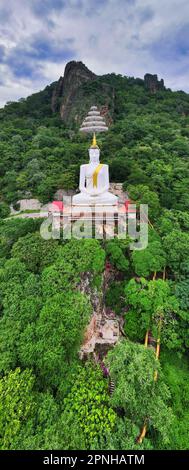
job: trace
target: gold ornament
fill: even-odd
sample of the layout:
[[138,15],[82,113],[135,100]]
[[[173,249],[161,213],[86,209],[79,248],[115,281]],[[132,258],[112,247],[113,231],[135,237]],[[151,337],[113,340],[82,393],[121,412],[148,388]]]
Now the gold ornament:
[[94,132],[93,137],[92,144],[90,148],[95,149],[99,149],[98,144],[97,146],[96,136]]

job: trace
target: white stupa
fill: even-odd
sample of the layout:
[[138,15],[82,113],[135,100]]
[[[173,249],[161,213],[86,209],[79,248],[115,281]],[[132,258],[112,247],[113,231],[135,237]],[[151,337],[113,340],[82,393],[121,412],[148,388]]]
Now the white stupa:
[[80,128],[80,131],[83,132],[93,132],[91,133],[99,132],[103,132],[108,131],[108,127],[107,127],[105,122],[103,118],[98,110],[96,106],[92,106],[89,111]]
[[96,205],[107,206],[115,206],[118,202],[118,198],[107,190],[109,190],[109,167],[105,164],[101,164],[99,160],[100,154],[100,150],[97,144],[95,133],[108,131],[105,121],[98,110],[96,106],[92,106],[87,116],[84,120],[80,128],[80,132],[93,133],[93,140],[90,148],[89,149],[89,154],[90,162],[87,164],[81,165],[80,170],[80,178],[79,185],[80,193],[74,196],[73,197],[73,206],[92,206]]

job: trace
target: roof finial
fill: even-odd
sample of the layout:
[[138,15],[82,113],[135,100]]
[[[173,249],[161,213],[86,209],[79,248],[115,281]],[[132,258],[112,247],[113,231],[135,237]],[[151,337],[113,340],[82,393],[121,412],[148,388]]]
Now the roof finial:
[[94,148],[99,148],[97,144],[95,131],[93,134],[93,138],[91,146],[91,148],[96,149]]

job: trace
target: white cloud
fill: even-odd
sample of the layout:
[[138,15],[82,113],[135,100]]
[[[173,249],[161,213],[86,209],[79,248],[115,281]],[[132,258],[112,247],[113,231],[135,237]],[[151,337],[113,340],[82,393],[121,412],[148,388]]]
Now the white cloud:
[[[112,72],[143,77],[146,72],[157,73],[160,78],[165,78],[165,85],[176,89],[189,90],[189,74],[187,54],[183,53],[183,47],[187,48],[187,38],[183,39],[180,49],[179,34],[189,21],[189,7],[188,0],[83,0],[64,0],[60,9],[61,0],[46,0],[42,1],[30,0],[9,0],[7,8],[7,1],[1,0],[0,7],[0,16],[6,18],[0,29],[0,43],[4,48],[4,56],[1,60],[0,70],[1,74],[0,97],[1,106],[8,100],[14,100],[37,91],[63,75],[65,64],[69,59],[81,60],[92,70],[98,74],[102,74]],[[41,41],[46,43],[49,56],[40,51],[37,45]],[[68,42],[72,38],[70,44],[71,58],[66,58]],[[55,51],[61,51],[58,56]]]

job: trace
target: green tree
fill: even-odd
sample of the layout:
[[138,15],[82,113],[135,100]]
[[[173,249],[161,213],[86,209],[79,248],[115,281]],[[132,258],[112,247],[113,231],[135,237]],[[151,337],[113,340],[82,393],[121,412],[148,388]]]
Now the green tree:
[[25,236],[28,232],[32,233],[38,229],[41,223],[40,219],[13,219],[11,220],[1,221],[0,228],[0,257],[10,257],[10,253],[12,246],[18,239],[19,238]]
[[125,282],[116,282],[114,281],[109,284],[108,290],[107,288],[106,292],[105,301],[107,307],[109,307],[119,315],[124,308],[125,304],[124,298],[124,294]]
[[[98,443],[98,445],[100,450],[137,450],[141,450],[141,444],[136,443],[136,438],[140,433],[140,427],[135,424],[132,420],[125,417],[119,417],[117,416],[113,432],[106,432],[106,438],[100,440],[100,447]],[[143,442],[142,447],[143,450],[152,450],[153,446],[149,439],[147,434],[147,436]]]
[[189,258],[189,234],[180,230],[176,229],[173,229],[170,233],[163,237],[163,247],[166,253],[167,259],[167,264],[175,274],[179,274],[179,273],[181,269],[181,264],[186,260],[184,259]]
[[74,288],[79,286],[81,282],[87,277],[91,287],[97,288],[100,290],[102,283],[102,273],[104,269],[105,253],[101,247],[99,241],[94,239],[88,239],[78,240],[72,239],[57,250],[57,261],[49,267],[43,270],[42,277],[43,294],[50,297],[56,293],[63,292],[71,286]]
[[137,203],[137,205],[138,209],[141,204],[148,204],[149,219],[153,221],[157,219],[157,218],[160,214],[160,205],[158,196],[155,192],[150,190],[148,186],[139,184],[140,185],[132,185],[128,186],[127,191],[128,189],[129,196],[132,201]]
[[36,273],[41,271],[44,267],[49,265],[53,263],[57,256],[57,250],[58,242],[55,240],[44,240],[38,232],[33,234],[28,234],[24,237],[20,238],[12,247],[12,256],[16,258],[25,263],[27,269]]
[[105,253],[100,244],[98,240],[92,239],[88,239],[80,240],[72,239],[61,248],[59,254],[65,261],[70,262],[77,270],[80,269],[80,272],[85,272],[90,271],[96,274],[100,273],[104,270]]
[[[161,373],[160,366],[157,362],[153,351],[147,349],[140,345],[135,344],[123,339],[113,350],[108,353],[107,362],[109,364],[111,376],[115,383],[115,389],[112,396],[112,406],[123,409],[127,418],[140,427],[143,425],[145,419],[147,419],[149,431],[152,429],[161,434],[162,441],[166,443],[169,442],[169,430],[172,423],[173,416],[170,408],[167,403],[170,397],[169,389],[165,384]],[[159,379],[154,385],[154,373],[157,368],[159,375]]]
[[7,204],[4,202],[0,202],[0,219],[3,218],[1,219],[8,217],[8,216],[10,213],[10,209],[8,205],[9,204]]
[[132,260],[135,273],[140,276],[147,277],[155,271],[162,271],[166,264],[166,256],[164,251],[162,247],[161,239],[153,232],[150,234],[149,232],[149,239],[148,246],[143,250],[134,250],[132,253]]
[[61,435],[60,430],[60,408],[54,397],[48,391],[44,393],[40,392],[41,393],[35,392],[34,396],[35,404],[33,411],[30,416],[27,420],[22,426],[17,434],[14,439],[14,448],[18,450],[45,450],[51,448],[61,449],[63,444],[60,438]]
[[115,238],[111,240],[106,242],[106,246],[105,247],[107,255],[110,260],[111,263],[119,270],[125,272],[129,271],[128,249],[129,243],[129,239],[123,240],[117,238]]
[[175,295],[179,301],[179,302],[181,309],[188,310],[189,308],[189,280],[188,278],[184,280],[182,280],[175,285]]
[[76,188],[78,184],[77,185],[76,176],[73,171],[67,171],[61,175],[58,180],[58,184],[60,188],[62,188],[67,191],[67,190],[71,190]]
[[28,418],[32,412],[34,406],[33,395],[32,391],[34,382],[34,378],[30,370],[25,369],[22,373],[18,367],[15,371],[10,371],[8,375],[3,377],[0,381],[1,406],[0,409],[0,446],[2,450],[14,449],[14,439],[20,431],[24,423]]
[[173,355],[169,353],[162,353],[161,359],[162,361],[162,366],[166,382],[170,390],[171,394],[171,401],[170,401],[175,417],[169,433],[170,442],[166,447],[162,446],[162,442],[159,438],[156,444],[159,448],[163,448],[175,450],[188,450],[189,414],[189,383],[188,379],[189,373],[187,358],[183,356],[176,354]]
[[91,312],[91,306],[89,300],[80,292],[67,291],[61,294],[56,294],[45,304],[40,313],[39,319],[36,325],[36,330],[37,342],[36,346],[37,354],[37,365],[40,370],[41,375],[44,376],[46,381],[54,385],[59,384],[61,377],[65,370],[65,364],[70,365],[71,362],[75,357],[78,351],[83,338],[84,330]]
[[68,449],[72,444],[72,435],[76,428],[75,426],[78,422],[78,432],[82,434],[85,445],[85,448],[93,448],[95,441],[106,436],[107,432],[111,432],[113,430],[116,418],[116,415],[110,405],[110,400],[107,391],[107,384],[102,377],[102,372],[98,369],[88,364],[79,370],[77,378],[70,392],[64,401],[64,409],[62,417],[64,422],[69,422],[70,428],[66,437]]
[[[4,267],[1,271],[0,276],[0,287],[2,299],[1,302],[2,314],[0,321],[0,370],[4,372],[16,367],[20,362],[25,365],[25,361],[22,360],[22,351],[21,342],[22,334],[28,326],[33,324],[38,317],[42,305],[41,290],[39,278],[33,274],[26,271],[25,266],[17,260],[11,259],[6,262]],[[28,347],[27,353],[29,356],[29,337],[25,339],[25,350],[27,345]]]
[[159,279],[155,281],[147,281],[142,277],[138,283],[135,279],[131,279],[128,283],[125,289],[126,300],[130,307],[129,311],[126,315],[126,320],[125,331],[131,339],[135,340],[136,339],[143,340],[147,329],[152,329],[153,334],[157,339],[158,333],[158,326],[160,318],[162,318],[161,343],[166,345],[169,348],[177,348],[181,346],[182,342],[179,332],[179,304],[174,295],[172,295],[169,283]]

